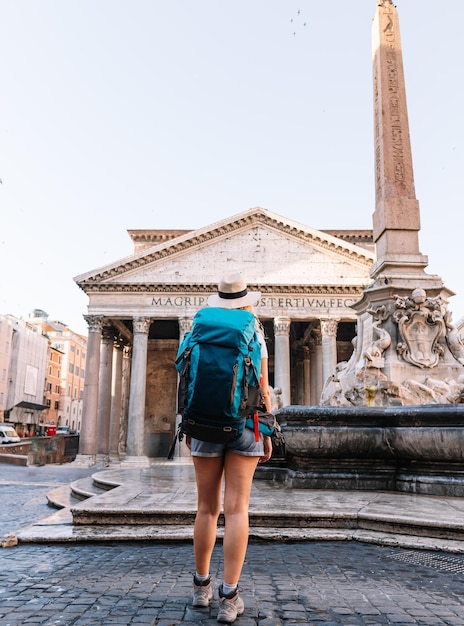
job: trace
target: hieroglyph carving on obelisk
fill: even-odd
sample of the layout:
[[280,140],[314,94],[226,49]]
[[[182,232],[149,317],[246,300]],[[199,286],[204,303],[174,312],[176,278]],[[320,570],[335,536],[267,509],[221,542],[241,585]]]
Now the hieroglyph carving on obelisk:
[[410,140],[400,34],[398,17],[395,5],[388,0],[379,1],[373,23],[374,128],[375,134],[375,176],[376,206],[373,218],[373,229],[377,255],[377,262],[371,272],[374,279],[380,274],[400,276],[404,274],[421,273],[428,263],[427,258],[419,252],[418,235],[420,228],[419,204],[415,196],[412,157]]

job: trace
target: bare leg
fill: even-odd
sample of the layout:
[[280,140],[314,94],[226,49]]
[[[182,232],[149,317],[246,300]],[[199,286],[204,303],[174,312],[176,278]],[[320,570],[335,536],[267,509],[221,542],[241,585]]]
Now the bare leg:
[[211,556],[216,541],[217,529],[217,523],[221,507],[222,480],[224,459],[220,457],[199,457],[193,456],[198,494],[198,505],[194,528],[194,555],[197,574],[205,575],[209,573]]
[[248,544],[249,516],[249,502],[253,477],[258,461],[258,457],[251,457],[239,455],[227,451],[224,462],[225,481],[224,502],[225,528],[223,545],[224,553],[224,582],[232,585],[238,583],[243,565]]

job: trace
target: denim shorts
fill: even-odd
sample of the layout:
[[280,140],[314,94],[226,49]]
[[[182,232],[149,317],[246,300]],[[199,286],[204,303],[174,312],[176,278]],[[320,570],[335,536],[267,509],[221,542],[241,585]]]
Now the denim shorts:
[[254,431],[246,427],[243,432],[237,439],[232,442],[227,444],[206,442],[193,438],[191,440],[191,452],[192,456],[205,457],[223,457],[226,451],[230,451],[236,454],[244,456],[262,456],[264,452],[263,437],[260,433],[260,440],[256,443]]

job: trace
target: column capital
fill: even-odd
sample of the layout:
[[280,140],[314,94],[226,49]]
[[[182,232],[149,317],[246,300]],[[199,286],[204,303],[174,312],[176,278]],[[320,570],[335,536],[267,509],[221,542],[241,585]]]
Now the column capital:
[[101,332],[102,330],[104,317],[100,315],[85,315],[83,316],[89,327],[89,332]]
[[191,331],[192,328],[193,318],[189,317],[182,317],[178,319],[180,335],[182,337],[187,333]]
[[115,331],[112,325],[107,323],[106,323],[102,325],[102,340],[105,342],[114,342],[115,338]]
[[339,320],[333,319],[320,319],[321,334],[324,336],[336,336]]
[[289,335],[291,322],[291,318],[285,317],[276,317],[273,322],[274,324],[274,331],[275,335]]
[[133,329],[134,333],[144,334],[148,334],[150,328],[151,322],[151,318],[143,317],[133,317]]

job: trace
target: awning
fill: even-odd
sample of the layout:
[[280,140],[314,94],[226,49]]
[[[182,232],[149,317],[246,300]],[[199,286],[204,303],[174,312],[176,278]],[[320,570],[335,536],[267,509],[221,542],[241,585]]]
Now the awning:
[[39,411],[49,408],[47,405],[40,404],[24,400],[18,403],[11,408],[22,408]]

